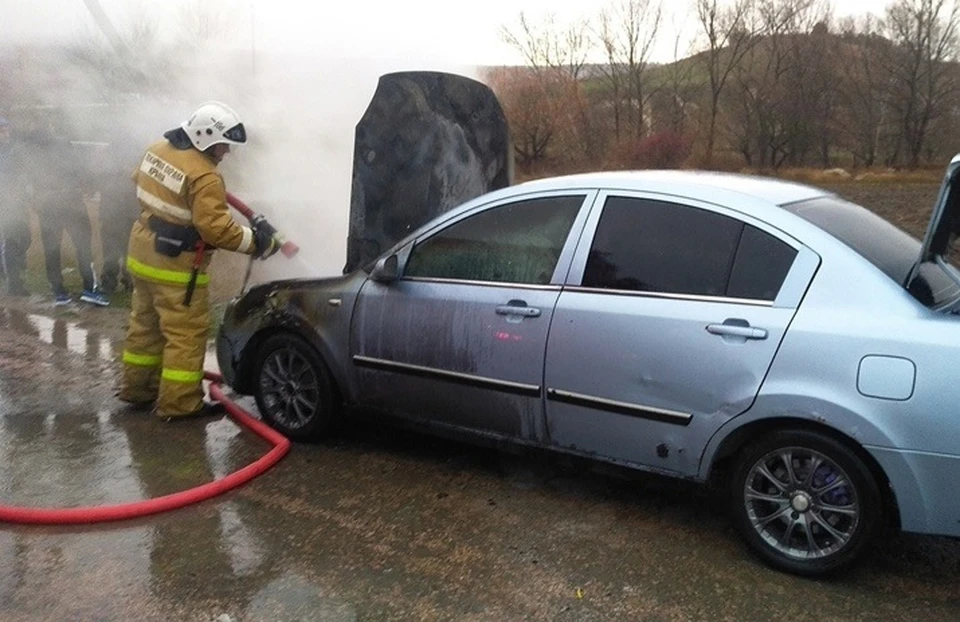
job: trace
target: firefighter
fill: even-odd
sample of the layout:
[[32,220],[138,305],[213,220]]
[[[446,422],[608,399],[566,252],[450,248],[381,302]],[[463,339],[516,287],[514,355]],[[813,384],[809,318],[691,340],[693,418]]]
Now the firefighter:
[[275,239],[276,230],[264,220],[246,228],[233,220],[227,207],[224,181],[216,167],[232,146],[246,143],[246,131],[237,113],[220,102],[207,102],[179,127],[164,133],[164,140],[149,146],[133,176],[141,212],[130,233],[126,266],[134,284],[129,324],[123,355],[124,373],[118,398],[140,409],[156,404],[155,414],[167,420],[217,412],[216,406],[204,401],[202,385],[203,364],[209,328],[208,268],[214,249],[224,249],[266,259],[280,249]]

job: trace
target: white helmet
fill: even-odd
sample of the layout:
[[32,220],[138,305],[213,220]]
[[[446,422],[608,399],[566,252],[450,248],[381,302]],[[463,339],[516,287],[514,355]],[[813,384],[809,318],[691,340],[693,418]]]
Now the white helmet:
[[197,149],[203,151],[215,144],[242,144],[246,142],[246,135],[244,127],[237,113],[223,103],[211,101],[201,105],[187,121],[183,122],[181,126]]

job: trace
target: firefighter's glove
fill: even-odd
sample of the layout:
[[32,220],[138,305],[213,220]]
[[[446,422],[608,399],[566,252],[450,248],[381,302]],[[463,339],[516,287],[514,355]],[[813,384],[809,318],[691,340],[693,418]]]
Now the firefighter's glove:
[[276,253],[280,249],[280,245],[275,238],[277,231],[262,215],[257,215],[251,222],[254,238],[255,248],[254,257],[264,260]]

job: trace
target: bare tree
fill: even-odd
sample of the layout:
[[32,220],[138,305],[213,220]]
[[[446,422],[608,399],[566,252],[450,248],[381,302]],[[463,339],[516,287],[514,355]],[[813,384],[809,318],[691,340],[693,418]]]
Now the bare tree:
[[614,40],[613,29],[609,16],[604,12],[601,16],[599,38],[607,58],[607,66],[601,66],[600,70],[608,91],[608,101],[613,113],[614,133],[615,140],[620,142],[625,102],[627,95],[627,80],[624,69],[618,55]]
[[837,65],[838,83],[837,90],[839,110],[836,119],[846,147],[852,155],[856,166],[872,167],[881,156],[881,136],[885,122],[888,117],[887,92],[888,79],[884,67],[883,59],[889,56],[890,42],[882,36],[882,23],[875,16],[868,14],[858,18],[848,18],[839,24],[842,35],[841,56],[844,60]]
[[603,75],[612,92],[616,140],[621,138],[621,113],[626,103],[627,123],[632,124],[635,138],[641,138],[646,130],[645,110],[656,89],[646,89],[646,77],[650,56],[658,35],[662,17],[662,6],[660,0],[613,0],[609,6],[601,11],[599,37],[607,58],[607,64],[602,66]]
[[746,51],[742,61],[732,69],[732,75],[739,87],[736,99],[739,105],[739,114],[735,116],[731,132],[736,138],[735,143],[749,164],[754,164],[754,156],[759,166],[777,168],[792,155],[797,143],[797,138],[805,110],[802,83],[797,77],[805,70],[795,57],[797,49],[805,33],[806,14],[812,5],[812,0],[758,0],[755,7],[760,35],[756,44]]
[[952,101],[960,89],[960,0],[893,0],[883,21],[871,17],[835,24],[828,0],[693,0],[699,34],[699,53],[680,55],[678,35],[674,62],[650,71],[650,55],[662,26],[662,0],[608,0],[593,31],[607,62],[595,67],[585,64],[591,40],[583,22],[559,28],[551,17],[535,25],[521,13],[518,27],[501,33],[525,58],[530,71],[514,83],[513,118],[523,118],[524,133],[518,133],[518,162],[549,158],[560,164],[595,163],[604,152],[598,148],[612,141],[637,140],[652,131],[670,130],[682,137],[694,109],[700,124],[698,147],[702,165],[713,166],[717,148],[727,140],[751,166],[776,168],[786,165],[830,167],[840,148],[848,150],[857,166],[870,166],[882,161],[913,166],[939,156],[960,132],[953,129],[960,115]]
[[817,139],[817,147],[821,166],[828,169],[831,165],[831,153],[836,144],[839,131],[836,119],[836,113],[839,107],[839,90],[840,74],[837,61],[842,49],[838,40],[828,29],[827,25],[833,21],[828,12],[822,21],[817,23],[806,42],[801,57],[805,65],[810,68],[811,98],[813,106],[814,134]]
[[502,104],[505,114],[508,119],[514,152],[518,164],[527,167],[535,165],[544,159],[557,131],[555,117],[550,108],[553,103],[548,94],[543,91],[543,84],[530,69],[503,68],[489,72],[486,78]]
[[[549,101],[537,106],[540,111],[549,110],[555,119],[564,121],[557,124],[557,132],[551,134],[551,143],[560,146],[573,144],[590,161],[597,156],[599,141],[581,83],[582,76],[592,45],[589,21],[578,20],[563,28],[558,27],[553,16],[548,14],[540,24],[533,23],[521,12],[518,22],[518,28],[512,30],[506,27],[501,28],[501,38],[519,52],[539,83],[539,93]],[[559,131],[564,127],[570,129],[570,135],[564,138]]]
[[557,26],[554,15],[547,15],[540,24],[533,24],[522,11],[519,16],[517,28],[512,30],[504,25],[500,30],[501,39],[519,52],[528,66],[538,73],[549,72],[562,74],[572,80],[579,80],[589,54],[592,43],[589,34],[589,22],[579,19],[562,30]]
[[694,87],[693,76],[696,65],[688,58],[689,52],[681,59],[680,49],[682,33],[679,29],[674,38],[673,53],[673,61],[664,69],[665,81],[665,87],[668,97],[668,128],[677,134],[685,134],[689,110],[695,107]]
[[891,99],[901,127],[899,139],[891,157],[893,162],[900,160],[901,152],[905,151],[908,165],[916,166],[923,151],[930,124],[941,114],[957,87],[955,71],[948,63],[956,58],[960,17],[960,7],[951,0],[899,0],[888,7],[886,16],[887,36],[894,44],[887,68],[891,79],[897,87],[899,96]]
[[783,19],[786,23],[783,40],[787,53],[787,78],[782,84],[779,112],[781,121],[786,127],[784,161],[797,165],[808,165],[815,156],[821,166],[830,166],[830,149],[834,133],[833,115],[836,98],[835,72],[837,40],[830,32],[831,15],[829,5],[818,0],[767,0],[772,4],[781,3]]
[[710,89],[709,96],[706,145],[703,164],[710,166],[713,160],[717,130],[717,121],[720,110],[720,99],[727,85],[733,70],[738,67],[746,55],[759,41],[760,29],[755,20],[754,0],[734,0],[727,4],[721,5],[719,0],[695,0],[698,19],[706,41],[706,49],[699,57],[704,66],[708,76]]

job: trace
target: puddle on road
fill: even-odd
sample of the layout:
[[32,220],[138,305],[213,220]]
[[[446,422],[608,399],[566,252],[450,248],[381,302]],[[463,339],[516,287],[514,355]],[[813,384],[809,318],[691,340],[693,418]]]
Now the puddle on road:
[[38,338],[42,342],[64,349],[89,358],[113,361],[120,347],[119,343],[115,344],[109,338],[98,333],[81,327],[75,322],[71,322],[63,318],[55,318],[14,309],[0,309],[0,329],[5,328],[11,329],[21,334]]
[[220,478],[254,461],[268,450],[268,446],[250,434],[242,431],[227,418],[202,421],[165,423],[147,413],[95,411],[90,404],[57,411],[55,406],[45,413],[14,411],[0,414],[0,498],[3,503],[15,505],[65,507],[131,502],[178,492]]
[[[46,508],[75,508],[129,503],[179,492],[219,479],[257,460],[270,446],[226,417],[166,423],[145,412],[131,412],[113,396],[122,344],[113,327],[100,328],[79,322],[75,316],[59,317],[0,307],[0,346],[0,505]],[[151,594],[170,595],[179,614],[179,599],[226,597],[241,602],[270,564],[270,548],[252,518],[248,506],[227,495],[210,503],[132,521],[68,528],[0,525],[0,618],[8,620],[10,612],[30,611],[30,619],[130,619],[123,603]],[[108,603],[89,598],[91,580],[101,592],[117,596]],[[209,350],[206,369],[216,369],[213,353]],[[50,604],[75,613],[64,616]],[[163,619],[182,619],[177,614]]]
[[[145,412],[133,413],[113,397],[114,372],[90,361],[115,362],[123,344],[96,330],[84,328],[72,320],[6,308],[0,310],[0,329],[12,330],[63,350],[55,353],[58,363],[54,369],[41,363],[42,352],[21,343],[0,356],[17,361],[16,373],[0,368],[0,503],[51,507],[93,505],[129,502],[184,490],[223,476],[259,458],[269,447],[228,418],[165,423]],[[206,369],[217,369],[212,348],[207,353]]]
[[[47,316],[14,309],[0,309],[0,329],[9,328],[23,335],[35,337],[48,344],[84,356],[88,359],[99,359],[108,363],[118,359],[123,346],[122,340],[114,341],[98,332],[81,327],[77,322],[72,322],[64,318]],[[214,348],[212,343],[208,345],[203,368],[210,371],[219,371]]]

